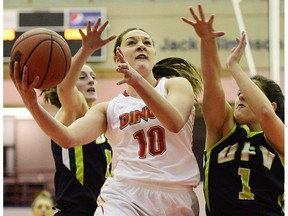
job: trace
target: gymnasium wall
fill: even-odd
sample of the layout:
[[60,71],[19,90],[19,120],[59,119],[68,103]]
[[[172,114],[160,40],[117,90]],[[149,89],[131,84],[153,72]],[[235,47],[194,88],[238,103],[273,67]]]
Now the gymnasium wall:
[[[111,22],[107,34],[119,34],[124,30],[130,27],[139,27],[145,29],[151,35],[155,42],[157,52],[156,61],[166,57],[175,56],[181,57],[191,61],[198,67],[200,67],[199,47],[199,41],[193,29],[179,18],[184,17],[191,17],[188,10],[189,6],[197,7],[198,1],[142,1],[143,3],[139,1],[72,1],[74,5],[67,5],[67,1],[36,1],[12,1],[4,0],[4,12],[9,10],[44,11],[62,11],[68,8],[85,9],[90,10],[94,7],[99,8],[104,8],[107,13],[107,19]],[[260,71],[265,71],[269,70],[269,28],[268,23],[269,15],[268,0],[242,0],[240,4],[243,19],[250,44],[256,68]],[[226,58],[232,48],[235,44],[235,38],[240,36],[240,32],[234,11],[232,1],[218,0],[210,1],[201,1],[206,14],[215,15],[215,22],[214,26],[216,31],[225,31],[225,36],[220,39],[218,44],[221,63],[225,66]],[[95,67],[101,72],[109,72],[114,71],[115,65],[113,61],[113,42],[107,46],[107,56],[105,62],[95,63]],[[280,65],[283,70],[284,66],[284,1],[280,0],[280,21],[280,45],[281,49],[280,56]],[[244,68],[249,68],[246,59],[243,59],[242,64]],[[4,16],[4,29],[7,22]],[[224,75],[228,74],[223,71]]]

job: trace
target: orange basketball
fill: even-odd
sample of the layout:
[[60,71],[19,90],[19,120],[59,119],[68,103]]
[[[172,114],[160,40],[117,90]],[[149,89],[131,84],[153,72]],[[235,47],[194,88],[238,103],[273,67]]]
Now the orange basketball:
[[37,28],[24,32],[15,42],[11,50],[10,54],[10,58],[11,62],[18,61],[19,63],[21,75],[25,64],[28,68],[28,83],[31,84],[36,76],[39,76],[40,79],[36,88],[39,89],[44,89],[53,87],[59,84],[65,77],[70,68],[71,62],[71,52],[69,46],[63,37],[54,31],[48,29],[42,28]]

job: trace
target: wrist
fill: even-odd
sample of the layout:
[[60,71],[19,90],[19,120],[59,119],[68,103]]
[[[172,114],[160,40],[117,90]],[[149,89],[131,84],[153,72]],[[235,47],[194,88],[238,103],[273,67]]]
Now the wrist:
[[86,57],[88,57],[92,55],[94,51],[90,49],[86,49],[83,47],[82,47],[78,50],[82,53],[80,54]]

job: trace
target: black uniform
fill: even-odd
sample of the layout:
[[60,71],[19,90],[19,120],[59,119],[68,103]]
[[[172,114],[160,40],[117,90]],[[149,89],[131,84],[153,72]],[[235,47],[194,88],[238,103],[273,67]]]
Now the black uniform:
[[271,144],[269,144],[263,132],[250,132],[247,126],[235,126],[231,133],[222,139],[213,147],[205,152],[204,179],[204,188],[206,203],[206,212],[208,216],[212,215],[223,216],[254,216],[258,215],[265,216],[284,215],[282,208],[284,197],[284,161],[278,154]]
[[111,168],[112,150],[105,136],[100,136],[97,140],[89,144],[68,149],[65,149],[58,145],[52,140],[52,150],[55,162],[56,170],[54,181],[55,185],[55,190],[56,208],[60,210],[56,215],[75,216],[93,216],[97,206],[96,200],[100,192],[100,190],[107,177],[111,175]]

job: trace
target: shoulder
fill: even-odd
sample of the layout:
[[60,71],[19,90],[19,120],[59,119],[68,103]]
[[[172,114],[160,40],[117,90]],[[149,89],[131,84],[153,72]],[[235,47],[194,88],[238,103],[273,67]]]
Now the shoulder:
[[166,80],[165,85],[167,88],[175,86],[180,87],[191,87],[191,85],[189,81],[185,78],[181,77],[172,77],[174,78],[170,78]]
[[168,78],[164,85],[165,88],[168,94],[172,92],[176,92],[179,94],[181,94],[185,92],[185,96],[186,95],[193,98],[194,94],[193,88],[190,83],[186,78],[180,77],[178,77]]
[[186,78],[182,77],[170,77],[172,78],[167,79],[169,78],[166,78],[168,83],[180,83],[178,82],[183,83],[188,83],[189,85],[189,82]]
[[107,102],[103,102],[96,104],[89,109],[98,109],[102,110],[102,109],[106,110],[109,104],[109,101],[105,101]]
[[107,109],[109,104],[109,102],[102,102],[97,104],[96,104],[91,107],[87,113],[99,113],[106,114]]

